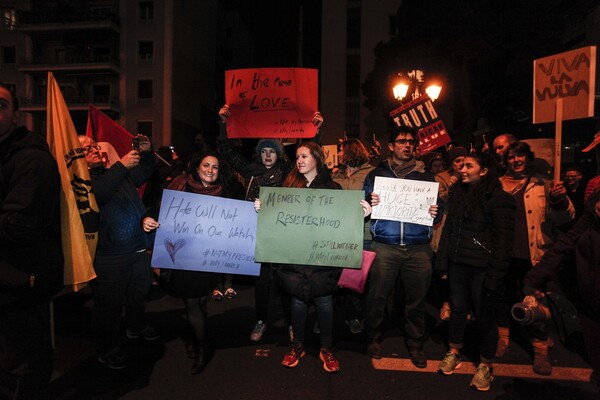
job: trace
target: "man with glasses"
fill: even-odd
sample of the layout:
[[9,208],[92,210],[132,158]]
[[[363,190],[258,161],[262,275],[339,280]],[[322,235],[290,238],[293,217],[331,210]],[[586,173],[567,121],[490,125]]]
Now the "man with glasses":
[[99,146],[88,136],[78,136],[90,171],[92,187],[99,209],[99,222],[98,243],[94,263],[94,269],[97,277],[92,283],[94,301],[92,317],[98,362],[112,369],[118,370],[126,367],[126,358],[121,349],[119,333],[123,304],[125,309],[125,320],[126,336],[130,339],[142,338],[149,341],[159,339],[158,333],[146,323],[145,310],[146,299],[152,283],[150,261],[146,250],[149,245],[149,236],[143,231],[141,223],[146,210],[136,189],[149,179],[153,172],[155,162],[149,139],[140,135],[139,149],[133,149],[119,160],[106,169]]
[[[368,352],[371,357],[377,359],[382,358],[381,333],[379,328],[384,318],[385,309],[389,296],[399,278],[404,298],[404,323],[405,339],[412,363],[419,368],[426,368],[427,362],[423,349],[425,330],[426,297],[430,286],[432,270],[432,251],[430,246],[432,227],[403,222],[384,220],[371,220],[371,231],[373,238],[371,248],[377,255],[370,271],[370,277],[365,314],[365,329],[369,339]],[[390,135],[388,147],[390,151],[390,158],[385,160],[365,178],[364,188],[367,198],[377,204],[379,196],[373,192],[375,176],[435,182],[434,176],[427,171],[424,163],[415,159],[415,151],[418,143],[416,131],[407,127]],[[429,211],[436,224],[441,217],[442,211],[437,205],[431,205]]]
[[20,125],[20,114],[17,99],[10,87],[0,83],[0,398],[23,399],[46,399],[52,370],[52,349],[50,335],[49,301],[51,297],[63,287],[63,258],[60,229],[60,179],[57,164],[42,136],[31,132]]

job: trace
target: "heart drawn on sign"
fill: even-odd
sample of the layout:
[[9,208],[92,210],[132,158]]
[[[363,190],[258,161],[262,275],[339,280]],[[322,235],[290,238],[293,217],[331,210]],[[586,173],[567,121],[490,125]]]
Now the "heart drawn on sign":
[[175,242],[176,243],[170,242],[172,241],[168,238],[164,240],[164,245],[173,263],[175,262],[175,254],[185,245],[185,241],[184,239],[180,239]]

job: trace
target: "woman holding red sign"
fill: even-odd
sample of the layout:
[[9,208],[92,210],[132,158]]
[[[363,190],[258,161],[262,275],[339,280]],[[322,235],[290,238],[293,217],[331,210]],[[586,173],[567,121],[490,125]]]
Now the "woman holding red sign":
[[[231,141],[227,139],[226,124],[230,117],[229,105],[224,105],[219,112],[221,121],[218,142],[219,152],[232,168],[244,178],[246,186],[246,200],[253,201],[258,198],[260,187],[281,187],[286,177],[293,167],[286,154],[282,143],[276,139],[260,139],[256,147],[256,155],[250,162],[233,148]],[[270,263],[262,263],[259,277],[255,280],[255,297],[256,323],[250,335],[250,341],[257,342],[261,340],[269,322],[268,310],[271,299],[272,284],[277,278],[276,266]],[[282,306],[287,319],[289,322],[289,299],[282,295]],[[323,122],[321,114],[317,112],[313,118],[313,124],[319,129]],[[293,332],[290,324],[288,331],[292,341]]]

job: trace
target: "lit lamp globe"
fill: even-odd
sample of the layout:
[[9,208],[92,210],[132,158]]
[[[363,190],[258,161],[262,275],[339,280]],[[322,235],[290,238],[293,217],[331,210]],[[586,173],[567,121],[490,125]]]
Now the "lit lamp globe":
[[442,87],[438,85],[429,85],[425,90],[425,91],[430,98],[434,101],[438,98],[440,93],[442,89]]
[[406,95],[408,91],[409,85],[405,83],[401,82],[400,82],[393,87],[393,91],[394,97],[398,100],[402,100]]

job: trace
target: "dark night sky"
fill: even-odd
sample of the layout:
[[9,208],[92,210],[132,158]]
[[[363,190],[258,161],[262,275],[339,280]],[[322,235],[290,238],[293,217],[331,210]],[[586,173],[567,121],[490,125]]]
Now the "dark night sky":
[[254,38],[255,44],[255,67],[293,67],[298,66],[298,30],[300,5],[302,2],[303,18],[305,28],[303,35],[304,50],[303,67],[318,67],[320,62],[320,17],[321,1],[286,0],[282,1],[263,1],[231,0],[231,8],[237,9]]

